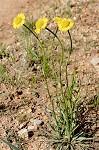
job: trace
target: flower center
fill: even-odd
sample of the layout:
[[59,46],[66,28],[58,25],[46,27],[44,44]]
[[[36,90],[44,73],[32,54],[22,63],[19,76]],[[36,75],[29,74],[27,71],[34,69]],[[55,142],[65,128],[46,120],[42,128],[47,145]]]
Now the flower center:
[[61,23],[61,26],[64,28],[68,27],[70,23],[69,21],[65,20],[64,19]]
[[22,20],[22,18],[20,17],[18,17],[15,22],[17,23],[15,24],[19,24]]
[[42,27],[44,23],[45,22],[41,21],[39,22],[38,23],[37,28],[42,28]]

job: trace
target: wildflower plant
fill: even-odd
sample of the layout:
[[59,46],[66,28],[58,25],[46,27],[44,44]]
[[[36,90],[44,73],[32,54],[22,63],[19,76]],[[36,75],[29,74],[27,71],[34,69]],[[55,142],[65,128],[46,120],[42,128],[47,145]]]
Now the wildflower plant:
[[[57,24],[57,28],[56,31],[52,31],[52,30],[48,28],[48,18],[40,18],[35,24],[35,28],[36,29],[32,30],[25,24],[25,15],[21,13],[15,18],[13,22],[13,26],[14,28],[18,28],[22,26],[22,25],[31,32],[36,39],[39,45],[43,58],[43,76],[45,80],[45,83],[49,98],[51,105],[51,119],[52,123],[50,123],[51,131],[52,132],[47,132],[47,137],[48,135],[50,143],[55,146],[56,150],[63,150],[64,148],[68,150],[75,149],[76,149],[77,144],[81,144],[82,147],[82,142],[93,138],[86,138],[84,134],[84,133],[80,127],[81,126],[81,122],[79,120],[79,115],[81,110],[80,105],[80,89],[76,83],[76,79],[75,66],[74,64],[74,72],[72,76],[70,78],[68,71],[68,62],[70,58],[70,55],[72,51],[72,40],[71,35],[69,30],[74,26],[74,22],[70,19],[56,17],[52,20]],[[44,45],[44,41],[39,38],[38,36],[43,28],[44,31],[44,29],[48,31],[49,33],[53,35],[54,39],[53,38],[53,43],[51,43],[51,62],[47,62],[46,51]],[[57,34],[58,31],[64,32],[68,32],[70,40],[71,49],[68,55],[68,59],[66,60],[64,56],[65,55],[64,48],[63,44]],[[47,67],[48,63],[51,63],[54,82],[55,82],[55,100],[51,95],[48,80],[47,71]],[[54,63],[55,61],[53,54],[53,45],[55,44],[54,40],[57,40],[59,47],[60,45],[61,53],[61,57],[59,63],[59,68],[57,71],[56,66]],[[63,73],[62,68],[65,67],[65,81],[63,81]],[[65,82],[65,83],[63,87],[63,82]]]

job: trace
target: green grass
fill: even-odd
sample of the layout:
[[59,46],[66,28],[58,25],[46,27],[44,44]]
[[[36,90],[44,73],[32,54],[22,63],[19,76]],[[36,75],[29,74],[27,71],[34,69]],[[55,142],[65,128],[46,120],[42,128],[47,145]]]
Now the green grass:
[[9,57],[9,51],[7,49],[5,44],[4,43],[0,43],[0,59],[3,59],[5,57]]
[[1,81],[5,81],[6,79],[6,71],[5,67],[1,64],[0,65],[0,79]]
[[0,139],[0,140],[4,142],[6,144],[11,148],[14,150],[20,150],[20,149],[16,147],[16,146],[5,140],[1,138]]

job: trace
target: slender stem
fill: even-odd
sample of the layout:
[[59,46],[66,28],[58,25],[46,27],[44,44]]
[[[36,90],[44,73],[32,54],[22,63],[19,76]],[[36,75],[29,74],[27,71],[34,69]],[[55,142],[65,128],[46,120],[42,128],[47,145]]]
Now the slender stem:
[[66,77],[65,81],[66,85],[66,88],[68,88],[68,64],[67,61],[65,65],[66,69],[65,67],[66,73]]
[[56,35],[58,31],[58,26],[55,32]]
[[52,101],[49,89],[48,84],[46,77],[46,74],[44,78],[45,78],[45,81],[46,87],[49,97],[52,107],[53,117],[55,120],[57,127],[58,131],[59,129],[59,125],[56,117],[54,105],[53,100]]
[[56,37],[61,47],[62,51],[62,62],[63,62],[64,50],[63,46],[60,40],[57,35],[57,33],[56,35],[57,31],[56,29],[56,33],[55,33],[48,28],[46,26],[46,29]]
[[[60,46],[61,46],[62,52],[62,58],[60,62],[60,66],[59,73],[60,81],[59,81],[61,86],[61,90],[63,101],[64,99],[65,109],[66,121],[67,129],[68,141],[70,141],[70,125],[69,121],[68,108],[68,99],[65,99],[66,97],[63,92],[62,81],[62,71],[61,70],[64,56],[64,51],[63,46],[60,40],[57,35],[50,30],[51,29],[45,28],[50,32],[56,37],[58,41]],[[66,84],[68,89],[68,83],[67,70],[67,62],[66,65],[66,81],[67,83]],[[61,110],[59,105],[60,114],[61,114]],[[71,42],[71,49],[72,47],[72,40]]]
[[[44,71],[43,74],[44,72],[44,77],[46,84],[47,91],[49,96],[50,101],[52,106],[53,116],[55,120],[57,127],[58,128],[59,128],[58,123],[54,109],[54,104],[52,99],[51,98],[51,97],[48,85],[46,75],[45,69],[43,70]],[[24,24],[24,28],[25,26],[35,37],[38,41],[42,52],[43,53],[43,57],[44,69],[45,67],[45,65],[46,61],[45,63],[46,59],[46,58],[43,46],[42,47],[42,43],[38,37],[29,27]]]
[[[55,36],[54,36],[51,47],[51,54],[52,66],[54,78],[55,81],[56,93],[57,105],[60,113],[61,113],[60,102],[59,104],[58,95],[58,88],[57,84],[58,86],[57,81],[57,73],[55,69],[54,58],[53,60],[53,55],[52,51],[55,38]],[[57,32],[59,30],[56,30],[56,34]],[[58,28],[57,27],[57,29],[58,29]]]
[[24,24],[22,25],[29,30],[36,38],[38,40],[39,40],[38,36],[27,26]]
[[24,27],[25,27],[33,34],[38,41],[41,49],[44,55],[44,52],[41,41],[40,40],[36,34],[27,26],[24,24],[23,23]]
[[70,55],[72,51],[72,39],[69,29],[68,32],[70,40],[71,49],[70,50]]
[[64,50],[63,45],[60,40],[58,36],[55,34],[58,32],[55,33],[48,28],[46,28],[48,31],[56,37],[62,50],[62,57],[60,63],[59,75],[60,79],[61,90],[62,94],[62,98],[64,99],[64,96],[62,84],[62,78],[61,73],[62,71],[61,70],[64,56]]

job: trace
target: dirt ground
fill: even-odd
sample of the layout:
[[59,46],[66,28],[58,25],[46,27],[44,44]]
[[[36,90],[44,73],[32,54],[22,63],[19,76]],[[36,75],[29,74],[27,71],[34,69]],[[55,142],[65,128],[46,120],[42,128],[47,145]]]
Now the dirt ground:
[[[35,75],[35,70],[32,72],[33,68],[32,67],[28,69],[27,62],[24,63],[24,59],[25,57],[22,51],[21,43],[16,36],[16,32],[12,26],[13,18],[17,16],[17,14],[21,12],[26,14],[26,16],[32,16],[34,20],[35,20],[41,17],[50,17],[51,19],[56,16],[65,17],[71,17],[75,23],[75,26],[72,31],[73,45],[73,51],[71,55],[71,62],[74,62],[76,58],[77,72],[78,76],[80,81],[81,81],[83,97],[86,99],[95,97],[97,95],[99,88],[99,61],[95,66],[92,62],[93,58],[99,58],[99,0],[81,0],[79,1],[75,0],[71,0],[69,4],[67,0],[41,0],[43,1],[37,0],[2,0],[0,3],[0,43],[4,43],[8,52],[9,50],[9,57],[0,58],[0,63],[7,69],[8,73],[8,81],[4,82],[0,80],[0,136],[10,141],[13,141],[13,145],[17,141],[17,144],[22,145],[23,149],[32,150],[48,150],[48,145],[45,137],[39,136],[41,133],[37,129],[37,125],[32,125],[34,120],[37,119],[45,123],[45,125],[48,118],[46,114],[45,109],[50,107],[50,102],[49,102],[47,93],[45,89],[43,79],[40,79],[40,69],[39,71],[40,66],[38,66],[37,77],[39,73],[39,80],[36,84],[31,84],[30,79],[32,73]],[[29,138],[27,133],[19,140],[17,140],[17,136],[20,130],[24,129],[29,130],[31,127],[33,131],[33,136]],[[98,142],[96,143],[92,143],[90,150],[98,150],[99,144]],[[10,148],[1,142],[0,150],[10,150]],[[64,42],[68,43],[68,41],[65,34],[64,35],[60,35],[63,41]],[[70,63],[70,71],[73,67],[73,63]],[[95,136],[99,135],[99,131],[95,132]],[[51,94],[54,95],[54,91],[52,87]],[[54,150],[54,148],[50,148],[50,150]],[[99,121],[98,123],[98,129],[99,127]]]
[[40,1],[30,0],[32,1],[24,0],[19,1],[15,0],[3,0],[5,1],[0,1],[0,15],[1,13],[0,18],[1,18],[0,25],[0,30],[1,28],[2,32],[0,32],[0,41],[3,41],[8,44],[13,43],[13,38],[11,38],[13,34],[12,35],[13,30],[12,25],[13,18],[19,13],[22,12],[27,13],[28,11],[29,10],[33,12],[32,14],[34,13],[35,16],[35,10],[39,9],[38,8],[38,6],[37,6],[39,2]]

